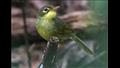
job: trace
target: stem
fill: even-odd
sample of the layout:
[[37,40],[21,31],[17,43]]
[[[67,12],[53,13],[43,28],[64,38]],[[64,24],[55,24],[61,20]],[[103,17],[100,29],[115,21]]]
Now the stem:
[[26,17],[25,10],[27,1],[26,3],[26,1],[22,1],[23,6],[22,7],[22,12],[23,18],[24,28],[24,32],[25,32],[24,36],[26,47],[26,51],[28,59],[28,67],[31,68],[32,68],[31,63],[31,55],[29,51],[29,47],[28,36],[27,28]]
[[42,62],[38,67],[39,68],[56,68],[56,64],[55,66],[56,63],[56,59],[57,53],[58,47],[57,49],[58,45],[58,42],[54,43],[53,43],[49,41],[48,40],[47,47],[45,49]]

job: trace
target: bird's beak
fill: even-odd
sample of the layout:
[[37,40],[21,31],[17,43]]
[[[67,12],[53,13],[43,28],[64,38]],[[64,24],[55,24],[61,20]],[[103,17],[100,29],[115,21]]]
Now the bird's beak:
[[61,7],[59,6],[57,6],[53,8],[55,11],[59,8]]

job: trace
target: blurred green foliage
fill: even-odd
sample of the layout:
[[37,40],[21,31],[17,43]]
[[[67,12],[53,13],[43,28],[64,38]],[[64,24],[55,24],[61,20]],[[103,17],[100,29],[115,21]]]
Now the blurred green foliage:
[[90,9],[94,11],[95,12],[92,18],[93,19],[95,23],[99,23],[96,25],[90,26],[86,28],[82,31],[79,33],[79,37],[80,36],[87,39],[92,39],[96,41],[95,47],[96,47],[95,49],[96,57],[91,60],[89,59],[89,62],[87,62],[84,60],[88,58],[88,57],[85,58],[78,68],[108,68],[108,21],[107,23],[108,17],[108,1],[106,0],[91,0],[90,2],[89,0],[90,8]]
[[95,17],[99,17],[97,18],[103,21],[106,21],[108,18],[108,0],[91,0],[89,1],[90,9],[91,9],[96,13],[94,14],[98,16]]
[[[84,58],[85,59],[81,62],[83,63],[80,63],[80,68],[107,68],[108,66],[107,67],[108,63],[107,60],[108,62],[108,31],[106,26],[101,26],[103,27],[99,26],[100,27],[96,26],[91,26],[89,27],[83,30],[85,31],[81,32],[83,33],[85,37],[86,34],[87,38],[88,39],[92,39],[96,41],[94,42],[96,42],[94,46],[95,46],[95,51],[94,49],[96,56],[96,57],[92,59],[88,57]],[[86,60],[86,59],[90,61],[88,63]]]

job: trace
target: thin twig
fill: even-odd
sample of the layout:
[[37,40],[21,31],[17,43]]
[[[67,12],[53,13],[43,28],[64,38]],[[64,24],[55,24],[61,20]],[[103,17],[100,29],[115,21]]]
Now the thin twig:
[[28,59],[28,64],[29,68],[32,68],[31,63],[31,56],[29,51],[29,47],[28,36],[27,28],[26,19],[25,8],[26,10],[26,3],[28,2],[24,1],[20,1],[25,5],[23,6],[22,7],[22,13],[23,17],[24,29],[25,34],[24,35],[26,47],[26,51]]

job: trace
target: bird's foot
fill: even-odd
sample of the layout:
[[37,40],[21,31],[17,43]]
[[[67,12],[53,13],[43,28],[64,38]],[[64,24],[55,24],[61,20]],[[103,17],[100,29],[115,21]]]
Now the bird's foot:
[[54,36],[50,38],[49,41],[49,42],[54,43],[58,43],[59,42],[59,38]]

